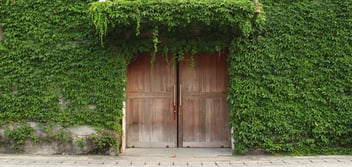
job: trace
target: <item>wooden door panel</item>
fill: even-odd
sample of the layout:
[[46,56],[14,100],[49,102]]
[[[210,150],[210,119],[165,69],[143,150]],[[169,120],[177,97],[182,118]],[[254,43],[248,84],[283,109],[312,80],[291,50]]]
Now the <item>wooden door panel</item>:
[[150,61],[150,56],[144,55],[140,55],[136,61],[131,62],[128,69],[127,105],[126,120],[127,130],[126,135],[127,143],[127,147],[177,147],[177,126],[173,111],[174,87],[176,83],[176,68],[174,64],[169,62],[163,57],[158,55],[155,60],[152,67]]
[[182,147],[230,147],[229,112],[228,106],[226,102],[228,76],[225,55],[213,54],[215,55],[196,55],[194,58],[195,68],[190,67],[190,59],[187,55],[184,61],[180,63],[179,72],[180,92],[182,104],[180,112],[181,131],[179,139]]
[[[174,94],[174,87],[177,75],[175,63],[167,61],[164,57],[157,56],[152,68],[150,61],[150,56],[140,56],[128,66],[127,109],[126,118],[127,116],[127,147],[176,147],[178,142],[180,147],[230,147],[229,110],[226,101],[227,84],[228,76],[227,72],[226,59],[224,55],[197,55],[194,60],[195,64],[194,68],[190,68],[190,57],[185,55],[185,60],[179,64],[179,92]],[[178,117],[179,126],[177,127],[177,119],[174,119],[174,115],[173,106],[175,102],[174,97],[179,94],[180,102]],[[179,141],[177,141],[177,128],[179,131]]]

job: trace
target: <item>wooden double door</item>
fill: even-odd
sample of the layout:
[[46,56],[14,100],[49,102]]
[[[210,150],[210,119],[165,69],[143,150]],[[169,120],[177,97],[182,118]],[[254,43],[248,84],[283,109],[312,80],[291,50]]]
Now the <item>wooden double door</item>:
[[[146,55],[140,55],[128,65],[127,105],[126,120],[126,133],[127,147],[230,147],[229,112],[228,106],[226,101],[228,77],[226,59],[225,55],[217,54],[212,55],[196,55],[192,58],[187,56],[180,62],[176,62],[171,58],[157,55],[153,64],[150,63],[150,56]],[[194,62],[194,66],[189,64]]]

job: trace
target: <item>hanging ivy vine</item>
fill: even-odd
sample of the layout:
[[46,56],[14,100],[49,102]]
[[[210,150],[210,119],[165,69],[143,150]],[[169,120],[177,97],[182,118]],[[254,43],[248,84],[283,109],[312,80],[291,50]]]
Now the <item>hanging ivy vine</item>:
[[119,47],[118,51],[130,58],[141,52],[148,52],[154,55],[160,50],[163,53],[168,52],[167,54],[172,53],[176,56],[187,53],[212,52],[219,51],[238,38],[243,37],[248,37],[253,31],[255,27],[263,23],[264,19],[263,15],[259,14],[261,11],[259,3],[255,3],[250,0],[229,0],[225,1],[211,0],[198,1],[194,0],[184,0],[180,1],[170,0],[151,0],[147,1],[139,0],[134,1],[116,0],[115,1],[99,2],[95,2],[91,3],[89,13],[103,42],[105,36],[108,44],[113,44]]

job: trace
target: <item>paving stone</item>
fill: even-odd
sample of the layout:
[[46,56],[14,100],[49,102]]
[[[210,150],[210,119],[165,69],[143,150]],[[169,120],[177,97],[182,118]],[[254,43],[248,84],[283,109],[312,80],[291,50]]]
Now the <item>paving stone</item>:
[[107,167],[122,166],[151,167],[206,167],[219,167],[217,166],[226,167],[341,167],[339,166],[347,167],[352,166],[351,156],[340,156],[334,157],[334,156],[300,157],[262,157],[258,156],[254,157],[228,157],[194,158],[175,158],[175,159],[155,157],[127,157],[119,156],[121,157],[98,156],[46,156],[48,157],[38,156],[10,155],[2,156],[0,154],[0,167],[59,167]]
[[311,164],[312,162],[310,160],[306,159],[296,159],[298,160],[293,161],[295,160],[290,161],[291,163],[296,164]]
[[320,163],[325,161],[321,158],[313,158],[315,159],[310,158],[309,161],[312,163]]
[[289,164],[289,161],[283,160],[270,160],[269,163],[273,165],[280,165]]
[[247,166],[244,162],[238,161],[232,161],[230,162],[232,167],[243,167]]
[[206,167],[217,167],[216,163],[211,161],[209,162],[203,162],[193,163],[199,166]]
[[219,161],[221,162],[216,162],[215,165],[219,167],[232,167],[232,164],[229,162],[223,162]]
[[249,166],[258,165],[260,161],[247,161],[242,164]]
[[[254,165],[273,165],[273,162],[269,160],[265,160],[263,161],[259,161]],[[250,163],[245,163],[248,164]],[[253,164],[252,163],[252,165],[253,165]]]
[[118,161],[115,163],[117,167],[118,166],[127,166],[131,164],[131,161],[123,160],[122,161]]
[[328,163],[338,163],[338,160],[336,159],[322,159],[323,162]]
[[337,161],[343,163],[347,163],[351,162],[351,160],[344,158],[340,158],[336,159]]

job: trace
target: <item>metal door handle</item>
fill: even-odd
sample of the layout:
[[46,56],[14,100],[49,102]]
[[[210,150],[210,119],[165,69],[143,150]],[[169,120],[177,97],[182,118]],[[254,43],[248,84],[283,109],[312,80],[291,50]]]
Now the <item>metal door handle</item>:
[[179,105],[181,108],[182,104],[182,84],[180,84],[179,95]]
[[173,109],[174,121],[176,118],[176,95],[177,97],[176,90],[176,84],[174,84],[173,89]]

